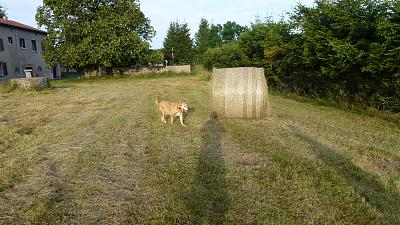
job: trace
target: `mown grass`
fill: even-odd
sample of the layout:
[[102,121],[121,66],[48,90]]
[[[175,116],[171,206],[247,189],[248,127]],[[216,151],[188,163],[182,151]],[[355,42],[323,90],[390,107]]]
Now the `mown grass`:
[[[0,89],[0,224],[400,224],[400,128],[386,119],[272,94],[270,99],[271,111],[269,116],[261,120],[246,120],[220,119],[212,113],[209,81],[203,76],[174,75],[167,77],[154,76],[143,78],[103,78],[91,80],[64,80],[53,82],[53,89],[40,92]],[[189,127],[161,123],[154,101],[157,96],[163,99],[187,101],[191,109],[185,122]]]
[[373,117],[378,117],[392,123],[396,126],[400,126],[400,113],[394,113],[390,111],[385,111],[381,110],[358,103],[358,104],[349,102],[344,100],[340,101],[338,99],[330,98],[309,97],[305,96],[300,96],[295,93],[291,93],[286,91],[278,90],[272,88],[270,91],[274,95],[282,96],[283,97],[293,99],[297,101],[302,102],[313,104],[321,106],[326,106],[335,107],[346,111],[363,115],[367,115]]
[[111,80],[111,81],[122,80],[126,80],[147,79],[161,78],[178,77],[186,77],[197,76],[197,69],[196,72],[190,73],[178,73],[170,72],[150,73],[146,73],[131,75],[125,75],[117,74],[113,75],[97,76],[85,78],[85,77],[68,78],[59,80],[53,80],[52,83],[55,84],[62,84],[67,83],[65,84],[73,83],[92,82],[94,81],[99,82],[103,81],[107,82]]

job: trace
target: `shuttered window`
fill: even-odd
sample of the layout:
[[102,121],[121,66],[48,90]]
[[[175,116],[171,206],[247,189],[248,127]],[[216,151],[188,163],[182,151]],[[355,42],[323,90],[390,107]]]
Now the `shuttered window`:
[[0,39],[0,51],[4,51],[4,46],[3,39]]
[[8,75],[7,64],[3,62],[0,62],[0,77],[2,77]]
[[33,52],[37,52],[37,49],[36,40],[32,40],[31,42],[32,46],[32,50]]
[[20,48],[21,48],[25,49],[26,47],[25,42],[26,41],[22,38],[19,39],[20,44]]

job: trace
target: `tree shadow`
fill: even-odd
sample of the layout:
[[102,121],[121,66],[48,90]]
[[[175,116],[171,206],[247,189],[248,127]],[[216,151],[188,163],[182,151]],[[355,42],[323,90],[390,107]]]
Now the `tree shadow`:
[[216,113],[212,113],[202,129],[203,134],[199,157],[197,162],[195,178],[187,200],[187,205],[191,215],[191,224],[222,224],[225,218],[225,216],[230,206],[230,200],[227,192],[226,175],[226,171],[223,159],[221,153],[221,139],[224,132],[224,128],[218,119]]
[[297,128],[292,128],[293,133],[298,137],[311,145],[312,150],[316,156],[320,159],[327,165],[332,168],[350,185],[364,198],[367,203],[374,207],[382,213],[382,218],[390,224],[400,224],[400,194],[393,188],[387,188],[379,181],[377,177],[366,172],[352,162],[347,158],[336,151],[322,144],[313,138]]

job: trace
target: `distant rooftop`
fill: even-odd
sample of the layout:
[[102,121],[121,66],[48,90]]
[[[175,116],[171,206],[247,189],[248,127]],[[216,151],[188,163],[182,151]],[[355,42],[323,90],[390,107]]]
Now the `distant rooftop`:
[[41,33],[47,35],[47,32],[45,31],[40,30],[29,26],[15,21],[6,19],[0,18],[0,25],[4,25],[9,27],[16,28],[29,31]]

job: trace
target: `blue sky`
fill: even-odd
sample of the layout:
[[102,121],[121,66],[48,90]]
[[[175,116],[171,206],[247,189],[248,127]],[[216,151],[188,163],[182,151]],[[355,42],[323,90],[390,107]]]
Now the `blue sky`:
[[[283,14],[288,11],[290,12],[295,6],[299,2],[306,5],[312,5],[313,0],[217,0],[163,0],[140,0],[142,10],[150,20],[157,33],[151,44],[153,48],[161,48],[170,22],[175,21],[188,23],[193,36],[197,30],[200,19],[205,18],[210,22],[223,24],[227,21],[234,21],[242,25],[249,25],[254,19],[257,14],[261,17],[273,16],[274,19],[278,19]],[[42,4],[42,0],[0,0],[0,4],[6,8],[8,18],[34,27],[38,27],[35,20],[36,8]]]

